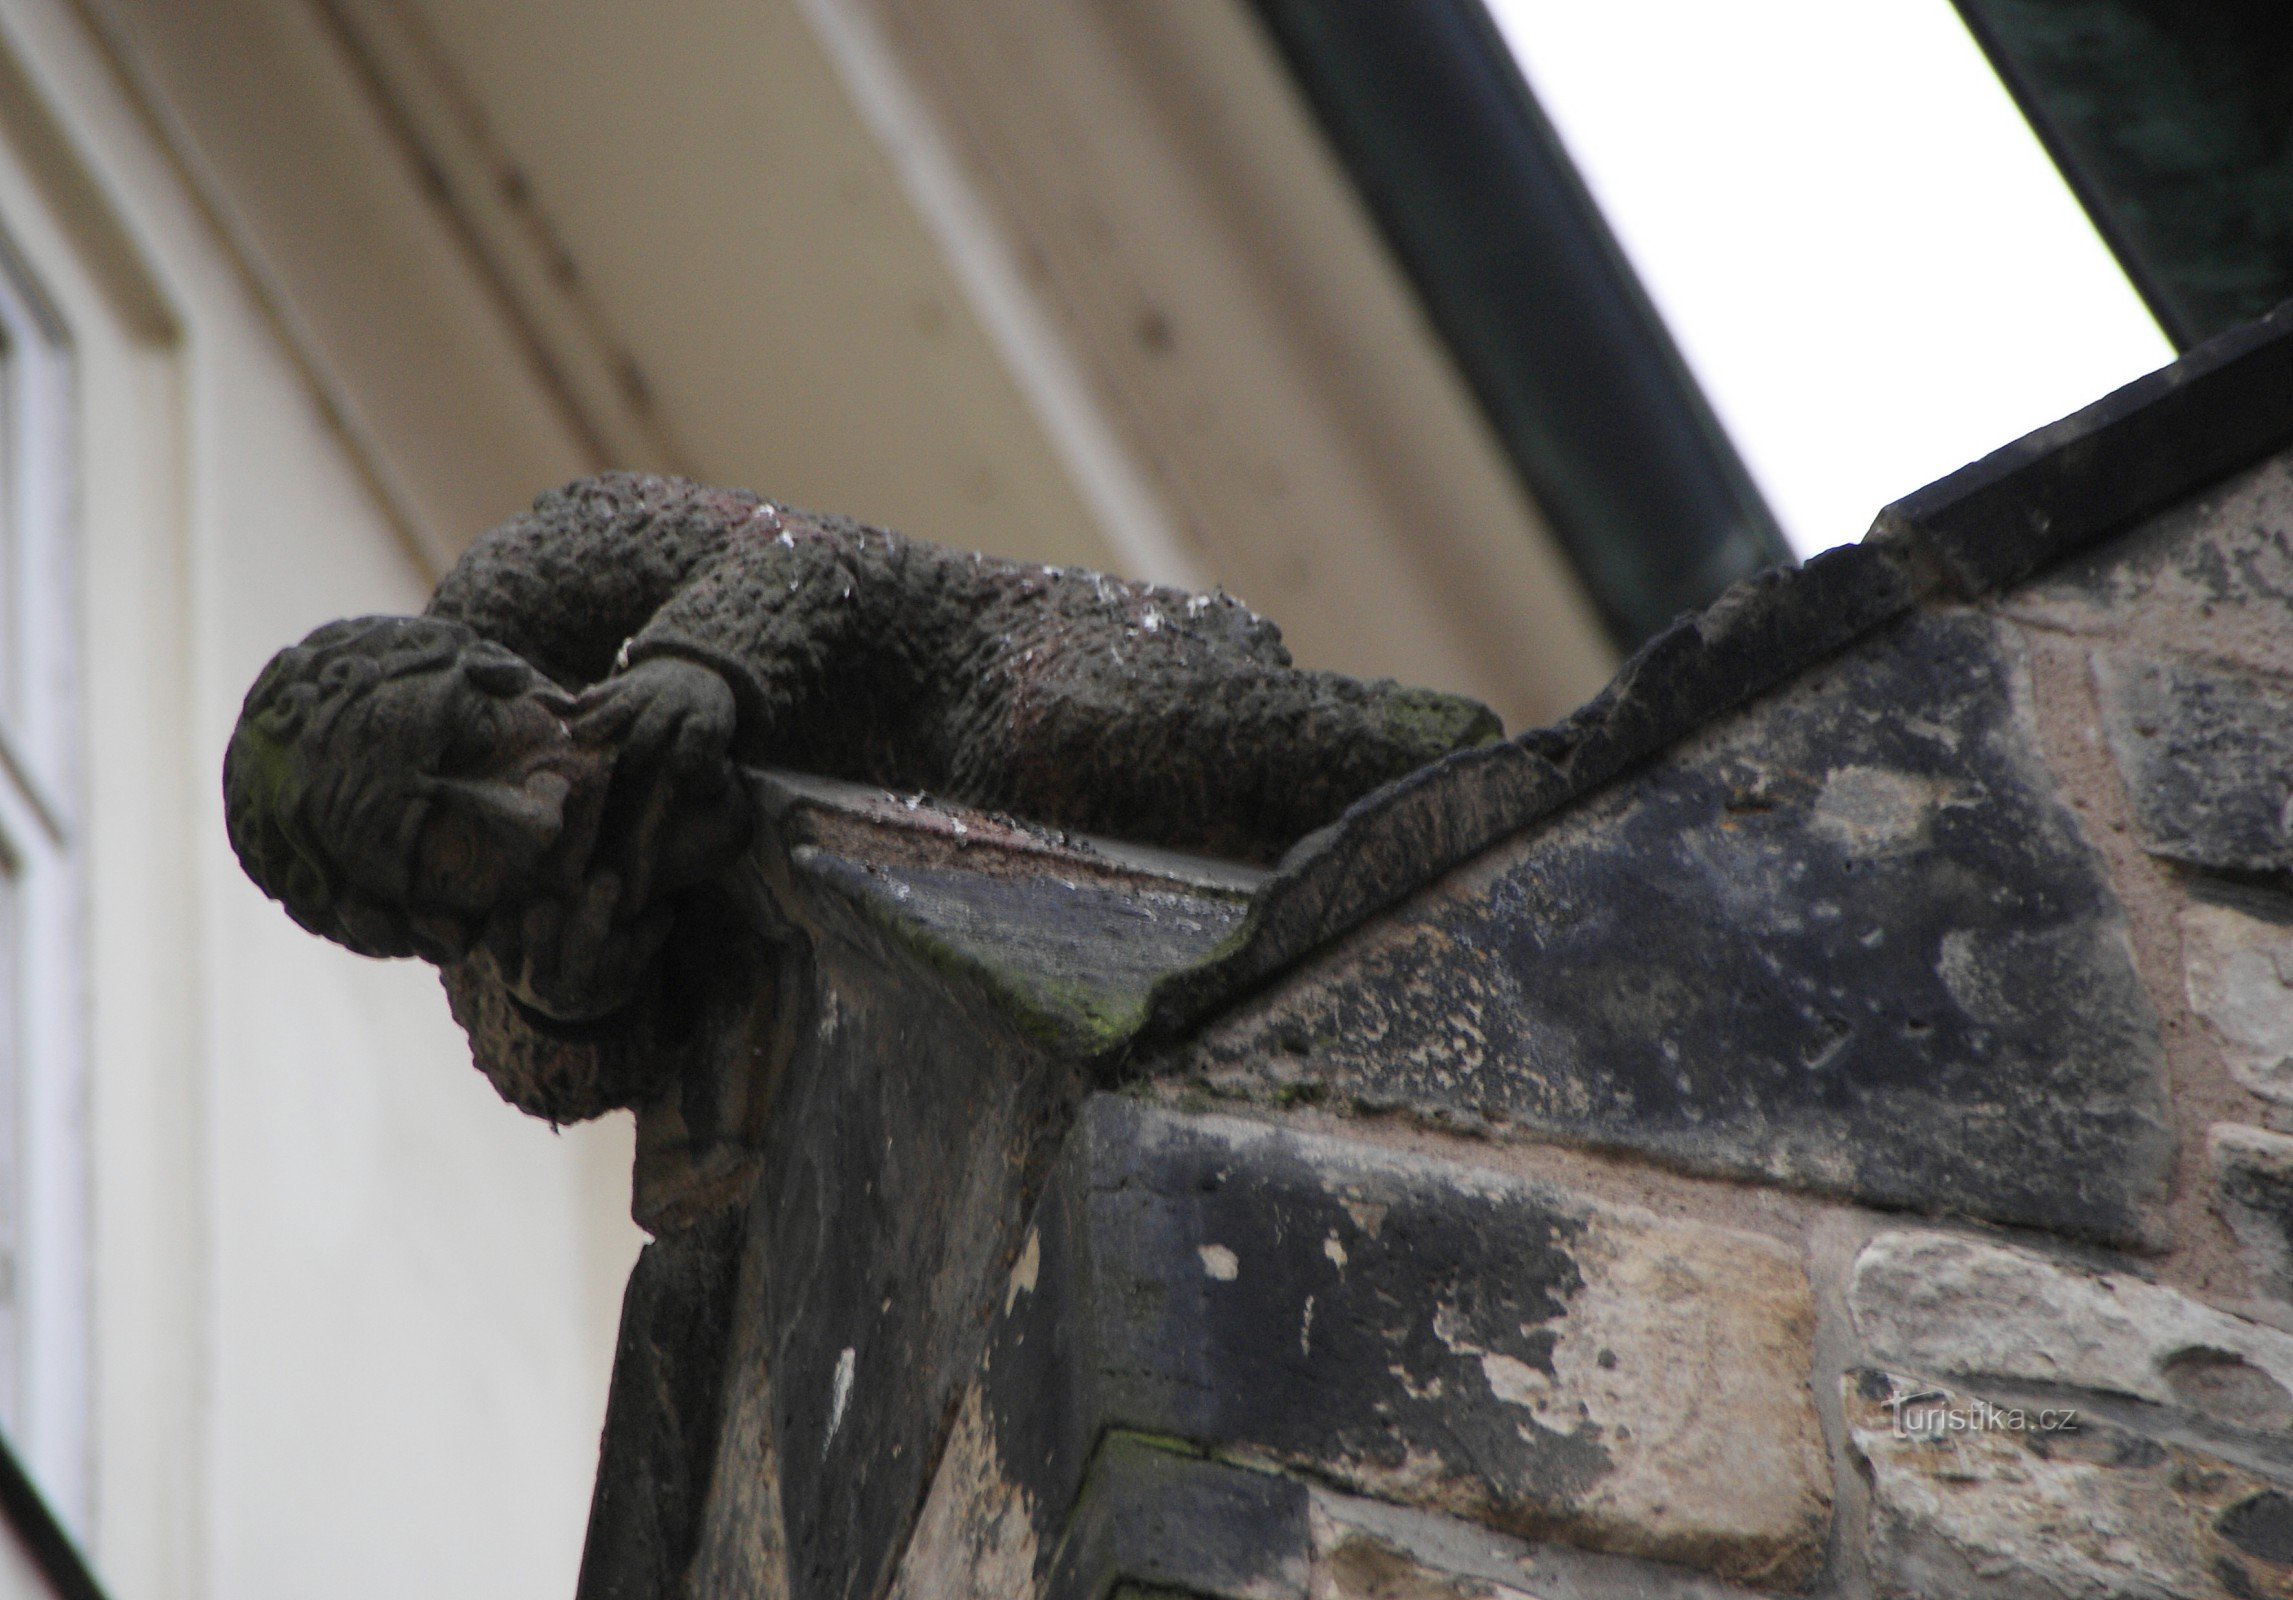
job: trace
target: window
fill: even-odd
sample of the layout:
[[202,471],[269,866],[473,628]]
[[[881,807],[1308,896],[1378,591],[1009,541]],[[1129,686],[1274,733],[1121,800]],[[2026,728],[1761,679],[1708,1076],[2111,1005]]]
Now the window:
[[60,323],[14,251],[0,238],[0,1431],[4,1431],[67,1524],[84,1524],[88,1470],[88,1183],[79,886],[75,848],[76,716],[72,365]]

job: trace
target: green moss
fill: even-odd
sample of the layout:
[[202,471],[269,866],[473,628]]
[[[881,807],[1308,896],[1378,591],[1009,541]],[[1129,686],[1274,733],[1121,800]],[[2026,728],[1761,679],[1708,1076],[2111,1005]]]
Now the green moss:
[[1226,1102],[1215,1096],[1197,1082],[1189,1081],[1179,1089],[1176,1099],[1176,1105],[1181,1112],[1189,1114],[1208,1114],[1225,1108]]
[[1202,1460],[1213,1459],[1212,1452],[1200,1443],[1179,1435],[1128,1429],[1110,1430],[1103,1442],[1099,1459],[1103,1460],[1108,1452],[1126,1445],[1133,1445],[1191,1459]]
[[1489,744],[1503,737],[1502,722],[1487,707],[1467,698],[1424,689],[1396,688],[1378,701],[1377,718],[1390,735],[1406,748],[1424,751],[1431,757],[1455,750]]
[[1117,1427],[1106,1434],[1094,1459],[1093,1475],[1115,1452],[1133,1446],[1189,1460],[1210,1462],[1267,1477],[1287,1477],[1280,1468],[1259,1460],[1244,1458],[1180,1435]]

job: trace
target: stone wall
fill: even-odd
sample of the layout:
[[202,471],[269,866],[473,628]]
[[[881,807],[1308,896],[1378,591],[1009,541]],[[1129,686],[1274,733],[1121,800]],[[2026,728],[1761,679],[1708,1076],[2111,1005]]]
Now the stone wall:
[[778,1051],[742,1055],[746,1201],[663,1235],[632,1288],[584,1594],[845,1597],[1196,1595],[1214,1600],[1810,1595],[2243,1597],[2293,1592],[2293,453],[2293,343],[2266,321],[1892,509],[1866,544],[1747,587],[1651,644],[1604,697],[1562,726],[1446,762],[1371,798],[1268,875],[1040,834],[998,819],[759,774],[776,822],[757,880],[794,962],[774,991],[802,1003]]

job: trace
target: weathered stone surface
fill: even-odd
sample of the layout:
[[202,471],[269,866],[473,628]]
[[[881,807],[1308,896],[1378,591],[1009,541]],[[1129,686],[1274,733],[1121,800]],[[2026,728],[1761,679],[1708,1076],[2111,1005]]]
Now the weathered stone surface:
[[1758,1600],[1760,1593],[1676,1566],[1521,1540],[1457,1519],[1317,1488],[1312,1491],[1310,1514],[1313,1551],[1312,1600]]
[[1031,1594],[1045,1553],[1038,1535],[1036,1505],[998,1454],[996,1440],[985,1413],[983,1393],[977,1384],[967,1389],[928,1496],[910,1538],[887,1600],[993,1600]]
[[1544,1600],[1521,1587],[1517,1571],[1497,1578],[1480,1572],[1445,1570],[1428,1564],[1412,1553],[1362,1528],[1319,1516],[1315,1518],[1316,1558],[1311,1600],[1389,1600],[1395,1596],[1414,1600]]
[[[1979,1409],[1967,1396],[1914,1379],[1866,1369],[1843,1380],[1843,1402],[1852,1445],[1865,1465],[1871,1488],[1869,1548],[1874,1578],[1882,1594],[1929,1600],[2232,1600],[2293,1595],[2293,1496],[2250,1471],[2179,1446],[2163,1444],[2088,1417],[2065,1429],[1936,1426],[1941,1408],[1971,1418]],[[1905,1415],[1920,1417],[1925,1428],[1897,1426]]]
[[[977,986],[958,980],[914,945],[891,937],[826,875],[790,860],[780,890],[809,951],[802,986],[790,985],[786,1005],[800,1024],[770,1098],[770,1118],[758,1132],[743,1281],[757,1283],[754,1319],[727,1377],[730,1414],[770,1437],[790,1594],[798,1600],[880,1594],[907,1535],[957,1398],[977,1363],[984,1303],[1077,1090],[1066,1068]],[[739,1522],[734,1496],[753,1495],[753,1483],[722,1477],[713,1485],[710,1517]]]
[[2254,892],[2215,891],[2192,899],[2181,915],[2186,991],[2192,1008],[2219,1037],[2230,1072],[2245,1088],[2277,1104],[2293,1104],[2293,899]]
[[2013,642],[1985,619],[1961,613],[1917,616],[1572,808],[1449,888],[1428,894],[1223,1022],[1156,1069],[1191,1075],[1221,1092],[1282,1098],[1299,1092],[1642,1151],[1695,1171],[1765,1178],[1889,1205],[1994,1218],[2112,1239],[2136,1238],[2170,1160],[2156,1020],[2134,969],[2121,908],[2032,747]]
[[717,1436],[694,1554],[679,1586],[659,1591],[661,1600],[788,1600],[791,1592],[781,1490],[781,1458],[774,1432],[775,1407],[768,1360],[775,1333],[767,1295],[769,1287],[755,1251],[744,1251],[731,1304]]
[[814,953],[819,985],[808,1028],[783,1078],[759,1152],[746,1270],[763,1275],[768,1329],[728,1378],[736,1401],[768,1387],[792,1595],[802,1600],[879,1594],[907,1534],[951,1410],[979,1355],[981,1310],[999,1260],[1017,1236],[1027,1190],[1075,1092],[1058,1065],[985,1006],[965,1007],[936,974],[892,947],[857,947],[866,925],[835,934],[824,921]]
[[984,1385],[996,1456],[1032,1505],[1045,1548],[1077,1491],[1094,1439],[1120,1427],[1289,1464],[1361,1492],[1511,1529],[1761,1581],[1794,1583],[1821,1560],[1830,1480],[1807,1384],[1813,1309],[1801,1264],[1775,1243],[1453,1166],[1224,1118],[1182,1117],[1104,1095],[1091,1101],[1022,1251],[993,1332]]
[[1307,1487],[1291,1478],[1215,1460],[1158,1440],[1118,1431],[1100,1441],[1079,1497],[1053,1544],[1038,1538],[1040,1509],[1012,1466],[1000,1459],[980,1386],[968,1391],[943,1463],[902,1563],[889,1600],[994,1600],[1037,1592],[1046,1600],[1098,1600],[1128,1584],[1220,1600],[1306,1600],[1310,1556]]
[[[713,1032],[724,1059],[676,1101],[674,1156],[707,1130],[735,1143],[751,1176],[738,1328],[690,1588],[695,1600],[785,1592],[802,1600],[875,1593],[890,1576],[981,1348],[983,1320],[1028,1207],[1082,1091],[1081,1063],[1119,1033],[1151,978],[1229,930],[1257,873],[1214,861],[1053,834],[965,808],[785,774],[750,774],[758,814],[770,823],[754,863],[780,966],[747,969],[771,1003],[731,1009],[769,1017],[772,1028]],[[647,1166],[648,1132],[665,1124],[657,1107],[640,1124],[640,1188],[663,1186]],[[962,1524],[986,1538],[1011,1522],[993,1506]],[[949,1460],[966,1460],[960,1424]]]
[[2214,1206],[2239,1239],[2258,1292],[2293,1303],[2293,1138],[2244,1125],[2218,1124],[2208,1130],[2207,1145]]
[[1177,883],[1102,885],[1054,871],[1019,876],[935,866],[851,862],[839,857],[811,856],[802,865],[836,883],[894,935],[983,985],[1049,1040],[1079,1054],[1097,1054],[1126,1040],[1142,1021],[1153,981],[1217,948],[1242,924],[1246,899]]
[[1310,1556],[1307,1488],[1289,1477],[1215,1462],[1135,1435],[1116,1433],[1104,1440],[1042,1592],[1043,1600],[1096,1600],[1121,1581],[1219,1600],[1307,1600]]
[[2005,614],[2059,630],[2107,637],[2168,653],[2185,650],[2200,639],[2208,655],[2267,671],[2293,671],[2293,458],[2280,455],[2165,511],[2126,535],[2097,546],[2026,586],[1998,598]]
[[738,1214],[717,1216],[654,1240],[642,1252],[625,1294],[601,1452],[577,1590],[578,1600],[659,1600],[675,1593],[697,1544],[716,1448],[741,1235]]
[[1635,763],[1809,668],[1910,609],[1919,592],[1897,552],[1880,545],[1826,551],[1799,568],[1776,568],[1734,585],[1711,608],[1680,619],[1641,647],[1600,695],[1557,725],[1524,733],[1512,742],[1464,750],[1396,780],[1358,801],[1338,823],[1298,841],[1254,900],[1248,925],[1229,950],[1158,985],[1148,1032],[1169,1038],[1260,979],[1448,870],[1604,784]]
[[2104,726],[2146,845],[2153,853],[2200,868],[2242,874],[2280,874],[2293,870],[2293,681],[2192,659],[2110,652],[2095,656],[2095,673],[2102,697]]
[[1155,983],[1235,943],[1253,895],[1269,878],[1259,869],[1198,855],[1050,831],[1002,815],[807,775],[777,771],[754,774],[759,804],[789,874],[866,925],[871,936],[988,1002],[1043,1042],[1076,1057],[1098,1056],[1125,1044],[1141,1023]]
[[1871,1361],[1901,1371],[1960,1378],[1991,1377],[2105,1392],[2193,1410],[2236,1425],[2267,1426],[2272,1418],[2293,1420],[2293,1335],[2227,1314],[2173,1290],[2122,1274],[2087,1271],[2026,1250],[1942,1233],[1894,1232],[1878,1236],[1859,1254],[1850,1279],[1847,1303]]

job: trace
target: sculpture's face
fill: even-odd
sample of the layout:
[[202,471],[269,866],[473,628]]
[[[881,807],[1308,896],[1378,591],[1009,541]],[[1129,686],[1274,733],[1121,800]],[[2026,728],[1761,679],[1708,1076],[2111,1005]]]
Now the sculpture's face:
[[587,842],[568,837],[568,801],[600,780],[597,754],[577,747],[567,721],[573,703],[530,665],[498,648],[480,643],[435,669],[386,679],[368,688],[352,722],[363,737],[347,750],[339,736],[331,758],[357,760],[371,772],[383,753],[397,757],[384,781],[392,797],[382,817],[357,816],[346,836],[326,841],[348,877],[381,896],[402,899],[418,925],[436,941],[464,949],[492,914],[511,903],[578,880]]
[[227,806],[234,843],[252,875],[306,926],[370,954],[421,954],[439,961],[460,960],[505,912],[581,883],[613,756],[576,738],[569,722],[575,703],[521,658],[457,626],[425,619],[372,618],[331,625],[275,658],[248,699],[226,763]]
[[449,670],[380,684],[374,694],[395,704],[377,708],[384,715],[422,720],[435,732],[408,799],[414,808],[403,879],[415,906],[481,919],[532,878],[563,837],[565,802],[572,788],[572,745],[565,698],[522,661],[462,661]]
[[727,757],[737,717],[731,688],[710,668],[672,657],[642,661],[573,699],[523,659],[458,625],[425,618],[370,618],[330,625],[276,658],[251,692],[226,761],[226,800],[233,841],[252,876],[305,926],[364,953],[483,963],[524,1007],[563,1021],[588,1021],[633,999],[673,920],[668,899],[712,877],[748,839],[749,807]]

